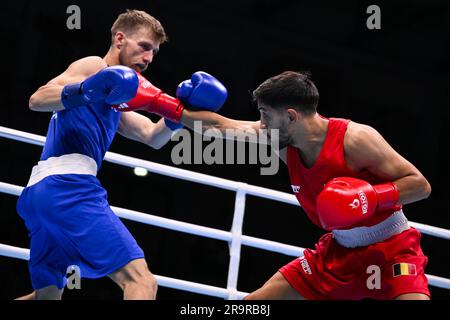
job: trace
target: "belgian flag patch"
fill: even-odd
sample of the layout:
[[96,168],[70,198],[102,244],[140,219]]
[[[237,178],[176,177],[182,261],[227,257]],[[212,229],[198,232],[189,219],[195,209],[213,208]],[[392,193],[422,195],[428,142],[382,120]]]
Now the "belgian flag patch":
[[417,275],[416,269],[416,265],[415,264],[407,263],[398,263],[393,265],[393,275],[394,277],[408,275]]

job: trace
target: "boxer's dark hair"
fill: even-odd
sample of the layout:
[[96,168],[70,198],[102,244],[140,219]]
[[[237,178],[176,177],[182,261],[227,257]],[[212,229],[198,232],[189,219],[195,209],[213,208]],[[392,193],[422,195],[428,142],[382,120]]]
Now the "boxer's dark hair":
[[253,99],[258,105],[261,104],[277,109],[284,108],[294,108],[305,115],[310,115],[316,112],[319,99],[319,94],[317,89],[310,77],[311,77],[309,72],[302,72],[286,71],[278,75],[270,78],[269,78],[257,87],[253,92]]
[[157,41],[161,44],[167,41],[168,39],[164,29],[159,21],[155,18],[149,14],[143,11],[135,10],[129,10],[119,15],[115,22],[113,24],[111,29],[112,43],[114,43],[114,38],[116,33],[120,31],[126,34],[130,34],[137,30],[141,27],[147,28],[152,32],[155,39]]

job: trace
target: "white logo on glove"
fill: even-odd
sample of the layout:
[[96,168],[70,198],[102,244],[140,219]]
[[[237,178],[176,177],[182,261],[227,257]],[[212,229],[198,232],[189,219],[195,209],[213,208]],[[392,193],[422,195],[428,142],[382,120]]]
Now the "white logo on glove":
[[129,108],[129,106],[125,103],[120,103],[122,104],[118,105],[117,109],[121,110]]
[[141,86],[146,89],[147,88],[151,86],[151,83],[149,81],[145,81],[141,83]]
[[[362,212],[362,214],[366,214],[368,210],[368,204],[366,194],[362,191],[358,192],[359,200],[358,199],[354,199],[352,203],[349,204],[349,205],[352,209],[356,209],[360,207],[361,205]],[[362,203],[362,207],[361,204],[361,202]]]
[[352,203],[349,204],[349,206],[353,209],[357,209],[360,205],[360,201],[358,199],[354,199]]
[[358,194],[361,202],[362,204],[362,213],[365,214],[367,213],[368,209],[368,204],[366,194],[362,191],[361,190]]

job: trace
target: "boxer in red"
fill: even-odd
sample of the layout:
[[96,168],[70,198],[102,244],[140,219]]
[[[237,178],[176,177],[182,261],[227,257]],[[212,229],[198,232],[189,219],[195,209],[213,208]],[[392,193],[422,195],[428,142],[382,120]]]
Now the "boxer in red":
[[431,191],[430,185],[416,167],[396,152],[374,128],[345,119],[321,117],[317,112],[319,96],[317,88],[306,74],[288,71],[264,81],[253,93],[261,115],[259,122],[233,120],[205,111],[196,112],[195,117],[188,112],[182,114],[182,122],[193,128],[193,120],[203,120],[203,129],[214,128],[221,130],[236,129],[246,135],[258,134],[259,129],[278,129],[279,157],[287,164],[293,191],[305,212],[313,223],[329,232],[320,238],[314,249],[305,249],[304,255],[279,269],[262,287],[248,295],[246,299],[407,299],[429,300],[430,294],[424,270],[427,260],[420,247],[421,234],[410,226],[402,210],[403,205],[427,198]]

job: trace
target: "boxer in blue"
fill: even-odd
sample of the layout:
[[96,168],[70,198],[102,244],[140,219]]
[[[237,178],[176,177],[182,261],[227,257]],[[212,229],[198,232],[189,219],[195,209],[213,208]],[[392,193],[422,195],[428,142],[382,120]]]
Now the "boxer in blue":
[[[143,11],[128,10],[117,18],[112,27],[112,44],[105,57],[87,57],[74,62],[64,72],[41,87],[31,96],[29,106],[31,110],[53,112],[48,129],[46,142],[39,162],[33,169],[28,184],[17,201],[17,211],[25,222],[30,238],[30,252],[29,269],[34,292],[18,299],[60,299],[65,285],[67,268],[72,265],[78,266],[82,277],[93,278],[108,276],[122,288],[125,299],[155,299],[157,288],[156,280],[149,270],[142,250],[124,225],[110,209],[106,192],[96,177],[102,161],[116,133],[158,149],[169,141],[173,131],[181,126],[180,119],[184,109],[179,100],[163,93],[144,78],[141,74],[152,61],[161,44],[166,41],[166,35],[159,21]],[[224,104],[227,94],[226,90],[220,82],[205,72],[194,73],[186,104],[191,100],[196,107],[216,111]],[[144,110],[164,117],[156,123],[132,110]]]

